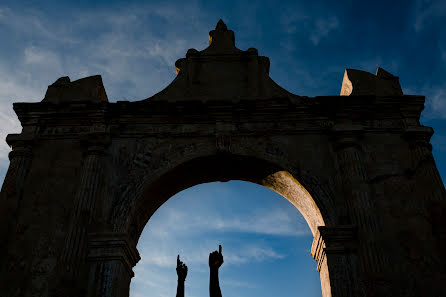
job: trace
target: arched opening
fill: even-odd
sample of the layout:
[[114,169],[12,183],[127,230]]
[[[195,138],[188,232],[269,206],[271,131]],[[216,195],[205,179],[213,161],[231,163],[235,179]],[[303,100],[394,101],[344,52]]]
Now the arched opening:
[[161,205],[178,192],[198,184],[217,181],[242,180],[262,185],[278,193],[294,205],[304,217],[314,236],[318,227],[328,225],[334,221],[334,215],[328,206],[332,204],[331,198],[318,183],[313,180],[307,184],[298,181],[309,179],[293,168],[287,168],[283,165],[254,157],[222,153],[177,162],[178,165],[162,170],[148,177],[142,187],[142,191],[133,207],[133,211],[126,223],[136,243],[141,233],[151,216]]
[[299,296],[321,297],[321,292],[319,276],[316,270],[317,264],[310,255],[309,251],[313,238],[310,228],[298,210],[281,196],[265,187],[248,182],[236,181],[200,184],[177,193],[160,207],[150,219],[141,236],[137,247],[142,258],[134,269],[135,274],[130,287],[130,297],[150,296],[176,296],[177,276],[175,270],[177,253],[189,268],[186,284],[185,296],[209,296],[209,269],[207,261],[209,253],[222,243],[225,262],[220,273],[220,280],[223,296],[295,296],[297,291]]
[[[329,196],[314,179],[310,180],[307,176],[301,175],[299,171],[292,168],[288,168],[284,165],[254,157],[222,153],[185,160],[179,160],[177,164],[171,165],[166,169],[161,169],[150,176],[147,176],[132,210],[125,223],[132,240],[137,243],[144,228],[151,217],[159,207],[178,192],[196,185],[210,182],[236,180],[247,181],[264,186],[274,191],[294,205],[302,215],[313,235],[317,233],[318,227],[328,225],[334,221],[334,215],[330,212],[332,203]],[[322,291],[326,292],[330,287],[327,268],[325,267],[324,275],[321,270]],[[298,179],[310,181],[307,185],[300,183]],[[323,296],[330,296],[324,293]]]

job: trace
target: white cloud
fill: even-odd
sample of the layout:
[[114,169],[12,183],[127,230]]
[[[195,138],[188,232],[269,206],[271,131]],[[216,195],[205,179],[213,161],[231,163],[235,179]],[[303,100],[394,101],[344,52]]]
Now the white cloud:
[[12,34],[20,35],[28,39],[33,39],[50,40],[51,42],[64,43],[74,43],[78,42],[72,34],[67,34],[70,25],[60,23],[56,26],[49,24],[50,18],[46,17],[42,11],[33,9],[24,9],[20,11],[15,11],[7,7],[0,7],[0,23],[9,29]]
[[[193,44],[207,44],[207,31],[198,36],[196,28],[203,25],[199,21],[201,13],[196,6],[184,4],[184,9],[167,9],[160,5],[145,5],[148,7],[130,7],[119,11],[91,10],[87,12],[81,12],[74,16],[67,15],[70,25],[64,25],[46,16],[46,12],[33,9],[14,10],[6,7],[0,7],[0,25],[5,26],[12,36],[18,36],[16,43],[9,43],[6,48],[14,53],[10,58],[1,62],[0,69],[0,165],[7,168],[7,155],[10,149],[5,142],[6,135],[10,133],[20,133],[21,126],[12,108],[12,102],[31,102],[41,100],[44,96],[47,86],[62,76],[68,75],[73,80],[90,75],[101,74],[110,100],[144,99],[163,89],[175,76],[174,64],[175,60],[184,56],[188,48]],[[162,28],[162,35],[154,35],[161,30],[152,31],[151,12],[168,20],[173,17],[186,23],[190,18],[182,15],[184,10],[194,15],[191,28],[182,31],[189,35],[178,37],[178,29],[174,23]],[[93,32],[97,33],[94,43],[88,36]],[[130,35],[129,32],[141,32],[141,28],[147,28],[143,33]],[[102,23],[107,23],[106,29],[100,27]]]
[[308,15],[304,14],[301,10],[288,10],[283,13],[280,19],[280,21],[283,26],[285,31],[290,34],[294,33],[298,30],[299,26],[302,26],[311,19]]
[[0,77],[2,78],[0,81],[0,162],[6,169],[8,166],[8,154],[10,149],[5,140],[7,135],[11,133],[21,133],[21,125],[13,109],[13,102],[28,101],[34,101],[31,99],[35,98],[39,90],[31,86],[26,86],[26,77],[20,74],[11,75],[10,72],[0,65]]
[[53,60],[59,60],[59,58],[55,53],[38,48],[34,46],[29,47],[25,48],[24,53],[24,63],[27,64],[45,64],[45,65],[49,62]]
[[446,91],[443,89],[437,89],[431,96],[426,98],[426,104],[430,110],[431,116],[440,118],[445,119],[446,117]]
[[133,280],[131,281],[137,281],[145,284],[146,285],[153,287],[163,287],[168,284],[168,280],[165,278],[156,273],[155,272],[154,274],[152,269],[148,269],[142,265],[138,265],[133,268],[134,270],[135,276]]
[[414,92],[413,91],[409,94],[417,94],[424,95],[426,99],[425,100],[425,108],[422,113],[421,119],[446,119],[446,85],[440,86],[425,85]]
[[[157,295],[164,294],[167,296],[174,296],[176,283],[176,256],[178,252],[174,249],[176,234],[171,234],[171,239],[163,242],[157,242],[155,247],[151,248],[144,244],[145,248],[139,248],[142,258],[134,269],[135,277],[131,283],[131,296],[135,296],[148,288],[152,293]],[[209,273],[208,262],[208,255],[214,249],[216,245],[210,241],[189,243],[191,242],[180,241],[183,246],[180,254],[181,260],[187,264],[189,269],[188,284],[194,286],[198,283],[204,282],[201,278]],[[255,245],[241,245],[229,249],[225,246],[223,247],[224,267],[226,267],[284,259],[286,256],[278,252],[267,246]],[[254,286],[246,282],[233,280],[224,278],[222,284],[234,287],[254,288]]]
[[[189,265],[197,266],[201,268],[206,267],[209,253],[215,250],[215,245],[208,241],[204,243],[198,243],[182,242],[176,239],[176,234],[172,233],[172,239],[168,239],[163,243],[157,242],[155,245],[148,243],[145,248],[140,248],[140,252],[143,256],[137,267],[153,267],[172,268],[176,267],[176,255],[180,254],[180,259]],[[225,261],[225,266],[236,265],[247,263],[257,263],[266,261],[282,259],[287,257],[268,246],[261,246],[260,242],[259,245],[247,245],[228,248],[224,247],[223,253]],[[181,252],[178,251],[176,246],[181,242],[182,243]]]
[[[151,219],[140,237],[138,248],[142,258],[135,268],[135,272],[138,278],[134,280],[136,287],[138,282],[147,281],[149,273],[155,271],[159,274],[165,275],[163,268],[170,273],[175,270],[177,253],[190,269],[197,273],[207,273],[208,267],[207,261],[209,253],[218,248],[218,244],[222,244],[225,263],[225,267],[267,262],[285,259],[287,255],[275,249],[259,237],[248,243],[233,240],[241,236],[233,233],[245,234],[250,233],[261,234],[271,236],[297,236],[310,234],[308,226],[302,225],[302,218],[292,217],[291,212],[286,212],[279,208],[267,210],[263,209],[249,213],[233,213],[226,217],[217,211],[209,209],[200,209],[190,205],[186,213],[177,203],[177,207],[160,208]],[[217,184],[213,187],[220,192],[225,190],[226,184]],[[188,194],[193,196],[200,195],[191,188]],[[232,286],[242,286],[249,287],[249,284],[237,284],[233,283]],[[164,286],[164,284],[152,279],[157,285]],[[209,197],[211,193],[206,192]],[[182,200],[188,197],[181,197]]]
[[135,297],[146,297],[148,296],[147,292],[149,291],[151,296],[168,296],[170,297],[175,296],[176,286],[176,273],[174,269],[171,273],[156,269],[140,266],[142,265],[138,265],[133,268],[135,275],[130,284],[130,296]]
[[231,216],[224,216],[218,213],[209,213],[201,214],[200,212],[192,213],[186,213],[173,209],[167,209],[163,214],[163,220],[147,224],[152,234],[161,238],[169,235],[170,230],[188,230],[188,232],[199,233],[209,230],[213,230],[223,232],[233,232],[252,233],[281,236],[297,236],[308,235],[310,231],[308,226],[301,220],[299,221],[290,214],[282,209],[270,209],[272,210],[261,209],[249,214],[242,215],[238,214],[234,214]]
[[427,23],[432,21],[438,18],[444,18],[446,15],[446,2],[443,0],[434,0],[430,1],[418,0],[415,6],[415,16],[414,27],[416,32],[423,30]]
[[251,216],[241,217],[235,217],[227,219],[225,218],[218,218],[211,222],[208,226],[223,231],[230,231],[273,235],[286,236],[294,236],[307,235],[309,231],[308,226],[300,225],[294,225],[295,221],[288,215],[290,214],[284,212],[279,209],[274,209],[276,210],[258,212]]
[[310,35],[310,39],[313,43],[314,45],[318,45],[321,39],[325,37],[331,32],[337,29],[339,25],[339,21],[337,17],[333,16],[326,18],[317,18],[314,24],[315,25]]
[[[327,37],[331,32],[336,30],[339,26],[339,19],[335,16],[320,17],[314,18],[309,16],[304,13],[295,11],[286,11],[281,17],[281,22],[284,30],[289,34],[293,34],[297,32],[305,32],[309,39],[315,46],[319,44],[322,39]],[[282,42],[285,44],[287,42]]]
[[[141,259],[135,268],[135,278],[132,282],[132,287],[139,288],[146,286],[150,287],[150,291],[157,295],[164,295],[175,294],[171,286],[176,280],[175,270],[177,253],[188,266],[190,271],[194,272],[191,277],[202,277],[208,273],[208,254],[217,248],[218,244],[222,244],[225,263],[223,267],[229,267],[259,263],[270,263],[285,259],[287,255],[271,246],[268,242],[264,241],[265,236],[284,236],[293,237],[311,234],[302,218],[292,216],[297,214],[297,209],[295,212],[279,208],[253,210],[248,212],[244,211],[225,210],[221,208],[215,209],[216,204],[205,197],[233,197],[238,200],[235,190],[226,183],[213,183],[202,185],[205,189],[205,195],[196,188],[191,188],[181,192],[180,197],[173,197],[152,216],[141,236],[138,245]],[[249,282],[226,280],[222,284],[237,288],[255,288]],[[237,239],[244,234],[251,234],[253,239],[248,242]],[[188,212],[184,211],[180,204],[188,202]],[[220,201],[224,204],[232,201]],[[176,207],[172,207],[171,203],[175,203]]]
[[[0,23],[8,27],[13,34],[21,37],[22,44],[10,44],[16,52],[24,51],[23,60],[7,61],[37,78],[44,77],[51,82],[64,75],[69,75],[72,80],[88,75],[102,74],[110,100],[122,100],[123,98],[144,99],[163,89],[175,76],[174,62],[178,59],[184,57],[188,48],[193,47],[207,46],[207,27],[203,23],[204,15],[197,6],[186,4],[181,8],[160,4],[154,5],[146,4],[141,6],[129,6],[121,10],[92,10],[79,12],[75,15],[66,14],[71,26],[60,24],[45,15],[42,11],[26,9],[20,12],[7,8],[0,8]],[[154,16],[163,18],[167,23],[160,29]],[[90,37],[95,34],[93,42]]]
[[28,47],[23,50],[20,61],[15,61],[14,67],[7,65],[5,60],[0,66],[0,97],[0,161],[7,169],[8,163],[8,154],[10,149],[5,140],[8,134],[21,132],[21,125],[12,107],[14,102],[32,102],[39,101],[44,97],[44,93],[48,85],[49,77],[54,77],[54,73],[62,73],[60,62],[58,57],[54,52],[43,50],[37,47]]
[[254,262],[264,262],[262,261],[281,259],[285,258],[286,256],[277,252],[270,247],[265,247],[254,245],[256,246],[249,246],[241,247],[239,254],[229,254],[227,258],[227,262],[237,264],[247,263]]
[[[45,82],[50,81],[55,81],[59,77],[64,75],[65,71],[61,61],[61,58],[59,54],[53,51],[39,47],[35,46],[30,46],[25,48],[23,54],[23,59],[21,64],[21,69],[23,74],[27,72],[30,75],[34,76],[35,80],[41,83],[45,86]],[[39,94],[35,94],[34,96],[40,95],[43,99],[43,95]]]

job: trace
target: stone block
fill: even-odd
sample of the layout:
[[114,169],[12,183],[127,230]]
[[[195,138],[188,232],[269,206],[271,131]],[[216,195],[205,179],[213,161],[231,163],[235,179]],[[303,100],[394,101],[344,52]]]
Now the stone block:
[[399,81],[399,78],[391,74],[385,70],[379,67],[377,70],[376,75],[365,71],[353,69],[346,69],[344,75],[340,95],[343,96],[371,95],[376,96],[402,96],[403,94]]
[[86,101],[93,102],[108,102],[108,98],[100,75],[95,75],[71,82],[69,76],[62,77],[56,80],[53,84],[49,86],[42,102],[60,103],[65,102],[82,102]]

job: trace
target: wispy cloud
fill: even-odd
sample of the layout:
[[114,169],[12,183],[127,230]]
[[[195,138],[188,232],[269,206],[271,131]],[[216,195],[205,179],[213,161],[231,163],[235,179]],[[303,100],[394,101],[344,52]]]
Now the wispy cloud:
[[131,282],[130,287],[130,296],[135,297],[147,297],[147,292],[150,292],[150,296],[168,296],[170,297],[175,296],[176,286],[176,276],[175,269],[170,273],[156,269],[140,266],[142,265],[138,265],[133,268],[135,275]]
[[[287,256],[268,246],[262,246],[260,241],[257,245],[245,245],[228,248],[230,249],[225,248],[224,252],[225,266],[238,265],[248,263],[255,263],[273,260],[283,259]],[[151,246],[141,249],[141,253],[144,255],[137,267],[143,266],[152,267],[154,265],[158,267],[169,268],[176,267],[177,244],[178,244],[176,240],[172,240],[167,244],[162,244],[162,248]],[[209,241],[207,243],[201,244],[197,247],[193,244],[183,242],[183,246],[181,248],[181,258],[189,265],[194,265],[203,267],[207,267],[207,261],[209,253],[214,250],[216,245],[212,245]],[[176,234],[172,233],[174,239]]]
[[425,109],[422,114],[422,118],[431,119],[446,119],[446,86],[424,86],[418,93],[424,94],[426,96]]
[[[182,261],[187,264],[191,273],[190,283],[192,287],[202,285],[204,279],[209,272],[208,263],[208,254],[218,248],[218,244],[222,244],[226,271],[236,271],[254,265],[268,265],[282,261],[289,256],[285,250],[276,246],[277,240],[290,239],[305,235],[310,235],[309,228],[300,216],[295,216],[297,211],[292,211],[293,205],[287,205],[290,209],[278,207],[259,209],[250,207],[251,211],[240,210],[236,207],[226,208],[222,206],[241,199],[234,186],[241,187],[241,182],[231,184],[227,183],[210,183],[197,187],[188,189],[173,197],[153,215],[140,238],[138,246],[142,258],[135,268],[135,278],[131,283],[136,288],[141,288],[143,284],[158,294],[175,294],[165,287],[175,283],[175,276],[176,257],[179,253]],[[253,285],[242,278],[237,280],[224,278],[223,285],[234,288],[258,289]],[[250,199],[261,201],[264,190],[271,191],[252,183]],[[182,204],[189,206],[187,211],[183,210]],[[214,203],[210,201],[209,197],[213,197]],[[251,240],[240,240],[247,237]]]
[[[146,4],[137,6],[129,6],[120,10],[98,10],[80,11],[76,16],[68,14],[70,26],[56,23],[42,11],[25,9],[18,11],[7,8],[0,8],[0,23],[4,24],[14,35],[22,37],[19,42],[8,46],[16,52],[25,52],[23,57],[17,56],[10,63],[24,69],[40,83],[46,86],[62,75],[69,75],[76,79],[84,75],[102,74],[109,98],[115,100],[124,98],[143,99],[159,91],[175,77],[174,62],[183,57],[190,46],[207,46],[207,26],[204,26],[199,8],[193,5],[186,5],[181,9],[164,4],[153,5]],[[184,16],[184,11],[193,17]],[[158,30],[161,22],[163,30]],[[42,72],[46,74],[42,80]],[[13,71],[10,76],[16,76]]]
[[238,254],[229,254],[228,259],[229,263],[239,264],[253,262],[262,262],[268,260],[284,259],[286,256],[274,250],[270,247],[265,247],[254,245],[253,246],[241,247],[241,252]]
[[445,89],[438,89],[430,96],[432,97],[427,99],[427,103],[433,115],[444,119],[446,118],[446,93]]
[[439,18],[444,18],[446,15],[446,2],[442,0],[430,0],[432,1],[417,0],[415,6],[415,16],[414,27],[416,32],[422,31],[427,24],[434,21]]
[[[176,264],[176,255],[180,254],[181,258],[188,266],[191,273],[188,286],[192,286],[191,290],[195,292],[195,286],[201,286],[208,273],[208,254],[217,248],[220,242],[223,246],[223,253],[225,262],[224,267],[231,271],[231,267],[236,267],[261,263],[270,263],[287,259],[287,254],[271,246],[268,242],[261,239],[256,239],[249,242],[240,241],[234,242],[234,238],[241,237],[233,233],[261,232],[255,228],[242,227],[237,227],[233,217],[229,216],[226,220],[219,219],[217,223],[213,224],[211,219],[216,215],[215,211],[209,210],[197,209],[195,214],[193,205],[187,214],[177,204],[177,208],[171,207],[158,210],[161,214],[152,218],[154,222],[149,222],[140,239],[138,246],[142,258],[135,268],[135,277],[132,281],[132,296],[137,296],[146,288],[157,295],[164,295],[175,294],[174,289],[176,282],[175,268]],[[239,214],[241,218],[238,222],[254,222],[261,217],[267,222],[277,221],[278,214],[283,213],[278,209],[273,209],[269,218],[264,210],[258,212]],[[257,286],[242,279],[230,279],[222,278],[222,285],[238,289],[244,288],[256,290]],[[198,213],[209,212],[208,222],[202,222],[201,219],[194,220]],[[286,225],[293,224],[286,219],[280,221],[285,230],[290,229]],[[283,231],[267,231],[272,236],[282,236]],[[221,232],[230,232],[227,240]]]
[[48,40],[58,43],[72,43],[76,42],[73,38],[73,34],[66,34],[70,27],[65,24],[58,24],[58,26],[52,26],[49,22],[52,18],[45,17],[45,13],[43,11],[35,9],[23,9],[19,11],[5,6],[0,7],[0,23],[10,30],[13,34],[25,37],[29,41],[34,41],[39,39]]
[[334,15],[319,17],[310,16],[310,15],[303,12],[291,11],[293,12],[288,11],[283,14],[281,18],[281,22],[285,32],[289,34],[294,34],[299,32],[304,33],[311,42],[316,46],[320,43],[320,41],[328,36],[331,32],[336,31],[339,27],[340,23],[338,17]]
[[[164,4],[147,4],[142,7],[130,6],[120,10],[96,10],[80,11],[75,15],[66,14],[68,21],[62,24],[55,18],[49,16],[42,10],[25,8],[21,10],[0,6],[0,24],[6,28],[11,36],[17,36],[15,41],[4,45],[3,48],[11,52],[8,59],[0,62],[0,164],[7,168],[7,155],[10,149],[4,141],[7,134],[20,132],[20,124],[12,109],[12,102],[31,102],[41,100],[44,96],[47,87],[59,77],[67,75],[73,80],[90,75],[101,74],[110,101],[142,99],[149,97],[168,85],[175,75],[174,64],[175,60],[184,56],[189,47],[200,45],[206,46],[207,38],[206,26],[202,26],[202,17],[199,8],[194,5],[184,4],[183,10]],[[158,22],[160,17],[166,24],[160,32]],[[183,26],[178,30],[178,24],[189,22],[189,27]],[[201,34],[197,34],[199,26],[203,28]]]
[[227,219],[221,218],[217,218],[211,226],[218,230],[265,234],[271,235],[288,236],[297,236],[309,234],[308,226],[297,226],[292,223],[296,222],[287,214],[277,209],[267,213],[260,212],[256,213],[252,216],[244,217],[241,218],[237,217]]
[[11,73],[7,68],[0,64],[0,77],[2,78],[0,81],[0,162],[1,166],[7,168],[8,158],[7,156],[10,150],[10,149],[5,140],[7,135],[11,133],[20,133],[21,129],[21,125],[12,108],[13,102],[22,101],[32,101],[32,99],[36,97],[36,93],[42,92],[41,90],[31,85],[26,86],[28,79],[25,73],[20,72],[15,75],[11,75]]
[[164,218],[161,222],[149,223],[150,229],[153,235],[161,237],[168,235],[169,230],[175,229],[178,230],[189,230],[195,233],[205,232],[211,230],[223,232],[233,232],[252,233],[282,236],[297,236],[308,235],[310,231],[307,225],[299,221],[299,224],[296,224],[296,220],[289,213],[280,209],[264,210],[257,210],[252,213],[241,216],[238,213],[231,216],[213,213],[200,214],[199,212],[191,214],[172,209],[168,209],[163,215]]
[[292,11],[288,10],[283,13],[280,19],[281,23],[284,28],[284,31],[290,34],[297,32],[299,29],[301,27],[312,18],[308,15],[304,14],[301,10],[293,10]]
[[315,26],[310,35],[310,38],[314,45],[318,45],[321,39],[325,37],[331,32],[337,29],[339,25],[339,21],[337,17],[333,16],[326,18],[322,18],[316,19],[315,23],[314,24]]

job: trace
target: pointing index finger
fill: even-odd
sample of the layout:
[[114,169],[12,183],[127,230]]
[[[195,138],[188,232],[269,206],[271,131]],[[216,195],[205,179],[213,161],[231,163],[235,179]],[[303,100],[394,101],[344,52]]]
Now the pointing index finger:
[[219,254],[223,253],[222,252],[222,248],[220,244],[219,246]]

